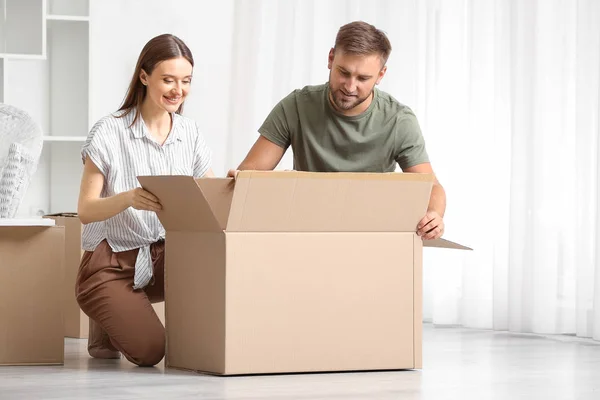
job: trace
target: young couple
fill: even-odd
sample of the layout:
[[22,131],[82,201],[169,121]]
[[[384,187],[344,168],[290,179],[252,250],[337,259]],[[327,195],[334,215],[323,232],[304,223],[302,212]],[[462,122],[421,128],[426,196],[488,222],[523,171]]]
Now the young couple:
[[[196,123],[180,114],[191,88],[194,62],[191,51],[178,37],[166,34],[151,39],[141,52],[123,104],[117,112],[103,118],[94,125],[82,150],[84,166],[78,208],[79,217],[84,225],[82,240],[84,250],[76,286],[76,296],[81,308],[90,318],[88,351],[93,358],[119,358],[122,353],[131,362],[141,366],[151,366],[160,362],[165,352],[165,331],[150,303],[164,301],[164,230],[155,213],[161,209],[159,198],[140,188],[136,177],[140,175],[187,175],[197,177],[214,177],[211,167],[211,153]],[[293,149],[295,170],[307,171],[394,172],[397,163],[404,172],[433,173],[418,122],[413,112],[386,93],[376,88],[386,73],[386,62],[391,51],[390,42],[383,32],[365,22],[352,22],[340,28],[328,57],[329,79],[327,83],[295,90],[276,105],[259,129],[260,136],[238,168],[229,172],[228,176],[235,176],[237,170],[269,170],[275,168],[290,145]],[[440,237],[444,232],[445,191],[436,179],[434,184],[427,213],[417,226],[417,233],[426,240]]]

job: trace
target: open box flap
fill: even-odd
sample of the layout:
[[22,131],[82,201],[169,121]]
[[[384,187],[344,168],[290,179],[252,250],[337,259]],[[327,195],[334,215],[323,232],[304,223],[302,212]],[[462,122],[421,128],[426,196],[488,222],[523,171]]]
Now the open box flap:
[[189,176],[139,176],[138,180],[143,188],[156,196],[162,204],[163,209],[157,213],[159,219],[166,230],[179,231],[223,231],[207,200],[193,177]]
[[474,250],[473,249],[463,245],[444,239],[440,238],[441,239],[428,240],[424,240],[423,243],[423,247],[448,248],[449,249]]
[[227,231],[263,231],[267,232],[286,231],[333,231],[414,232],[419,221],[425,214],[429,200],[433,180],[433,176],[428,174],[386,173],[319,173],[288,171],[240,171],[236,180],[227,227]]

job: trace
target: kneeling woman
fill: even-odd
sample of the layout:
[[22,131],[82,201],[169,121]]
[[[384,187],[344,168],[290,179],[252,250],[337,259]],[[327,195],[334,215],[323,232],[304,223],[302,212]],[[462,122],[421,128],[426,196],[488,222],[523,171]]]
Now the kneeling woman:
[[155,213],[161,209],[158,199],[140,187],[137,180],[138,175],[187,175],[196,177],[213,176],[211,168],[211,153],[195,122],[180,114],[191,84],[194,61],[190,50],[180,39],[172,35],[161,35],[150,40],[141,52],[123,104],[117,112],[103,118],[94,125],[82,150],[84,169],[81,185],[78,212],[84,227],[82,240],[84,250],[76,285],[76,294],[79,305],[90,318],[88,349],[90,356],[98,358],[119,358],[121,353],[130,361],[141,366],[151,366],[160,362],[165,353],[165,331],[150,303],[164,301],[164,230]]

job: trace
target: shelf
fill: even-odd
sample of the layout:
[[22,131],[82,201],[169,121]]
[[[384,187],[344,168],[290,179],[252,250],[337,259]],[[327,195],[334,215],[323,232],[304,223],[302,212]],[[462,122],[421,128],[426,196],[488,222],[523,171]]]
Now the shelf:
[[46,142],[80,142],[82,143],[86,141],[87,137],[85,136],[56,136],[47,135],[43,136],[43,141]]
[[0,58],[9,59],[33,60],[44,60],[48,57],[44,54],[20,54],[4,53],[0,53]]
[[61,15],[47,15],[46,18],[47,20],[58,21],[70,21],[85,22],[89,22],[90,18],[87,16],[81,16]]

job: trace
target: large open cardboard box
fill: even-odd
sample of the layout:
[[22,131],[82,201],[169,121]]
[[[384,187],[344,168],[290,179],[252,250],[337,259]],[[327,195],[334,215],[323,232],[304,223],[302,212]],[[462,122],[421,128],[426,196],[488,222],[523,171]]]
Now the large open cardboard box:
[[[224,375],[328,371],[407,369],[421,368],[422,304],[422,239],[415,234],[416,223],[425,215],[433,180],[431,175],[393,173],[385,174],[274,172],[242,171],[235,180],[215,178],[196,179],[184,176],[138,177],[141,185],[160,199],[164,209],[157,214],[166,230],[166,286],[167,366]],[[430,246],[464,248],[452,242],[438,240],[425,243]]]
[[4,220],[0,219],[0,365],[27,365],[64,364],[63,306],[64,244],[64,227],[50,226],[53,221],[45,221],[40,218],[35,221]]

